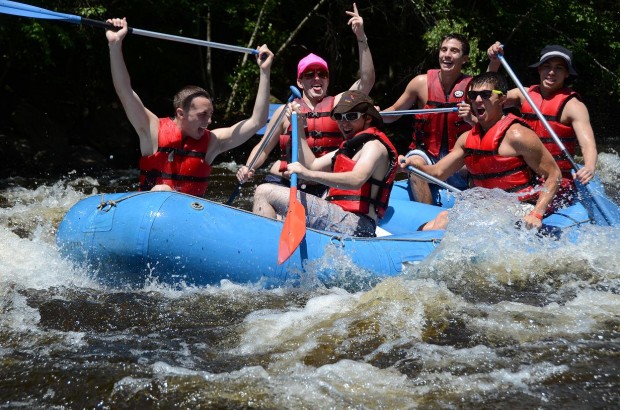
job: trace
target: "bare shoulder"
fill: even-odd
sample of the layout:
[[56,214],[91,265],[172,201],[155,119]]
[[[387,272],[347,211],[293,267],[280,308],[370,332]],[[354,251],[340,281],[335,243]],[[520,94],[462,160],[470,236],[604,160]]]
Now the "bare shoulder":
[[427,88],[427,78],[426,74],[420,74],[411,79],[407,85],[404,91],[393,107],[397,110],[402,109],[407,109],[411,107],[416,101],[420,100],[420,96],[424,96]]
[[209,139],[210,137],[208,148],[209,153],[219,153],[219,150],[222,143],[222,139],[229,135],[229,128],[218,128],[220,129],[211,130],[209,134]]
[[230,129],[227,127],[223,128],[219,128],[212,130],[210,130],[210,137],[211,139],[210,144],[212,144],[222,139],[225,139],[228,134],[230,133]]
[[525,146],[529,145],[533,143],[540,143],[540,139],[536,133],[530,128],[518,122],[514,122],[508,129],[506,133],[505,140],[514,146]]
[[520,106],[525,99],[525,98],[521,92],[518,88],[514,88],[509,90],[508,91],[506,97],[505,107]]
[[374,139],[364,144],[363,149],[363,150],[372,151],[376,152],[379,155],[383,155],[387,156],[388,152],[387,148],[386,147],[383,143],[376,139]]
[[532,135],[537,136],[532,129],[519,122],[515,122],[511,124],[506,133],[506,137],[515,138],[527,137],[528,135]]
[[465,146],[465,143],[471,131],[472,130],[468,130],[468,131],[463,132],[458,138],[455,144],[455,147],[457,147],[461,148]]
[[420,74],[411,79],[407,87],[408,88],[419,90],[425,90],[426,88],[428,83],[427,74]]

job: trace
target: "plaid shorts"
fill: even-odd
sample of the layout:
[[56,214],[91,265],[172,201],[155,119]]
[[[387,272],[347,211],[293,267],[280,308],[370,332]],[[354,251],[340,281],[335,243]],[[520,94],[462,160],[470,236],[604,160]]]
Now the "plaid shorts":
[[365,237],[375,237],[376,223],[373,219],[366,215],[349,212],[344,210],[339,206],[323,199],[303,192],[298,192],[299,200],[306,209],[306,222],[307,226],[315,229],[335,232],[350,236]]

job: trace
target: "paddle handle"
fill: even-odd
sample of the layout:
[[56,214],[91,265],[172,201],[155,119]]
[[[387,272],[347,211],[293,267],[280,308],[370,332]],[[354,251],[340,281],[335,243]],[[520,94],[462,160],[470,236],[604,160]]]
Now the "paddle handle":
[[[298,137],[298,114],[293,111],[291,118],[292,133],[291,140],[291,162],[298,162],[298,142],[299,144]],[[290,177],[290,188],[296,191],[297,185],[297,173],[292,173]]]
[[[286,114],[286,105],[280,113],[275,122],[264,139],[261,145],[248,166],[249,169],[253,169],[254,166],[259,157],[275,134]],[[231,194],[225,204],[230,206],[239,193],[243,182],[238,182],[238,183],[235,189]],[[301,95],[298,89],[294,86],[290,86],[291,93],[287,101],[287,105],[295,99],[293,98],[301,98]]]
[[[244,53],[253,54],[258,54],[258,50],[249,48],[225,44],[209,41],[178,36],[128,27],[128,31],[133,34],[153,38],[179,42],[183,43],[215,48]],[[95,27],[103,28],[107,30],[118,30],[118,27],[106,22],[85,18],[81,18],[81,23],[87,25]]]
[[272,127],[256,153],[247,167],[251,170],[254,166],[259,157],[273,137],[277,129],[283,120],[286,114],[286,104],[280,113],[277,118],[276,121]]
[[[112,30],[118,30],[118,28],[106,22],[91,19],[75,15],[61,13],[46,9],[8,0],[0,0],[0,13],[8,14],[25,17],[46,19],[63,21],[75,24],[80,24]],[[134,34],[149,37],[203,46],[251,54],[258,54],[258,50],[254,49],[201,40],[160,33],[132,28],[127,29]]]
[[283,120],[286,114],[287,106],[296,98],[301,98],[301,95],[298,89],[294,86],[290,86],[291,93],[287,101],[287,103],[282,110],[276,120],[275,124],[271,128],[267,136],[264,140],[259,149],[248,166],[248,168],[252,169],[258,158],[273,137],[279,126]]
[[446,107],[442,108],[419,109],[407,110],[385,111],[380,111],[380,115],[385,116],[390,116],[413,115],[429,114],[442,113],[450,113],[458,111],[458,107]]

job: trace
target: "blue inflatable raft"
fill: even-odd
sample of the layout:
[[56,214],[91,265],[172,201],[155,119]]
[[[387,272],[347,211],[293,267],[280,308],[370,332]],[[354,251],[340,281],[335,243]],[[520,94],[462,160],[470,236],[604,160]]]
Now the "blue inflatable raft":
[[[149,277],[174,286],[185,284],[198,286],[215,285],[226,279],[238,283],[260,284],[267,287],[299,285],[309,265],[317,279],[327,285],[338,283],[347,272],[364,273],[371,282],[400,274],[406,264],[420,262],[433,252],[442,239],[443,231],[416,231],[421,224],[435,217],[443,208],[409,201],[407,197],[398,193],[406,188],[400,183],[395,187],[388,211],[380,224],[382,236],[374,238],[352,238],[329,232],[308,229],[304,240],[291,257],[281,265],[277,264],[278,245],[283,223],[232,207],[196,197],[175,192],[142,192],[107,194],[89,197],[78,202],[67,212],[58,229],[57,242],[61,254],[96,271],[103,282],[112,285],[142,285]],[[544,222],[551,227],[564,228],[591,222],[588,213],[580,203],[548,217]],[[336,264],[324,259],[335,255],[339,258]],[[341,266],[344,259],[350,268]]]
[[[332,233],[308,229],[304,240],[292,256],[282,265],[277,264],[278,245],[283,223],[242,210],[192,196],[174,192],[137,192],[120,194],[109,194],[85,198],[72,207],[61,222],[57,234],[57,243],[62,254],[79,263],[85,263],[97,270],[104,281],[113,284],[142,284],[149,275],[164,283],[200,285],[219,284],[224,278],[238,283],[254,283],[263,281],[266,286],[277,286],[293,282],[304,269],[305,264],[320,259],[330,249],[350,257],[352,264],[381,277],[397,275],[401,272],[403,263],[421,261],[434,249],[441,239],[443,232],[415,232],[378,238],[351,238]],[[420,224],[434,217],[442,208],[424,205],[415,218]],[[394,224],[399,224],[392,208],[387,216]],[[329,284],[331,273],[328,269],[320,280]]]

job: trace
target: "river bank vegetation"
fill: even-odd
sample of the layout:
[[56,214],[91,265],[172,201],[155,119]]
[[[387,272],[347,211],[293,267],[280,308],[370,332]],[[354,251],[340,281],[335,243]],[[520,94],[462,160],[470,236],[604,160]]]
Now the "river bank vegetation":
[[[620,3],[613,1],[584,1],[523,0],[519,2],[446,0],[430,1],[361,0],[357,4],[364,21],[376,68],[377,80],[372,96],[380,106],[388,106],[398,97],[413,76],[437,66],[437,46],[441,37],[448,32],[459,32],[470,38],[471,50],[467,73],[476,74],[487,66],[486,48],[497,39],[505,44],[506,58],[526,86],[533,78],[527,66],[538,60],[538,52],[547,44],[562,44],[574,52],[576,68],[580,75],[571,83],[589,105],[598,140],[614,137],[608,117],[620,109],[620,40]],[[57,21],[0,14],[0,151],[5,159],[0,167],[1,176],[22,175],[28,172],[65,172],[71,168],[106,167],[133,167],[138,163],[138,142],[113,90],[109,70],[108,50],[103,30]],[[152,1],[30,0],[28,4],[59,12],[100,20],[112,17],[127,17],[130,26],[141,29],[253,48],[266,42],[276,55],[272,76],[272,94],[275,102],[286,99],[289,86],[295,84],[296,62],[310,51],[321,55],[330,63],[331,92],[336,93],[348,88],[357,74],[357,43],[348,26],[345,11],[352,9],[352,2],[339,0],[298,2],[270,0],[207,1],[167,0]],[[163,40],[134,36],[125,41],[125,55],[135,89],[148,107],[161,116],[171,114],[171,97],[181,86],[188,84],[202,85],[213,93],[216,105],[215,126],[229,123],[249,113],[254,96],[258,72],[252,56]],[[396,123],[390,130],[397,140],[407,138],[408,118]],[[242,158],[252,144],[248,144],[227,155]]]

